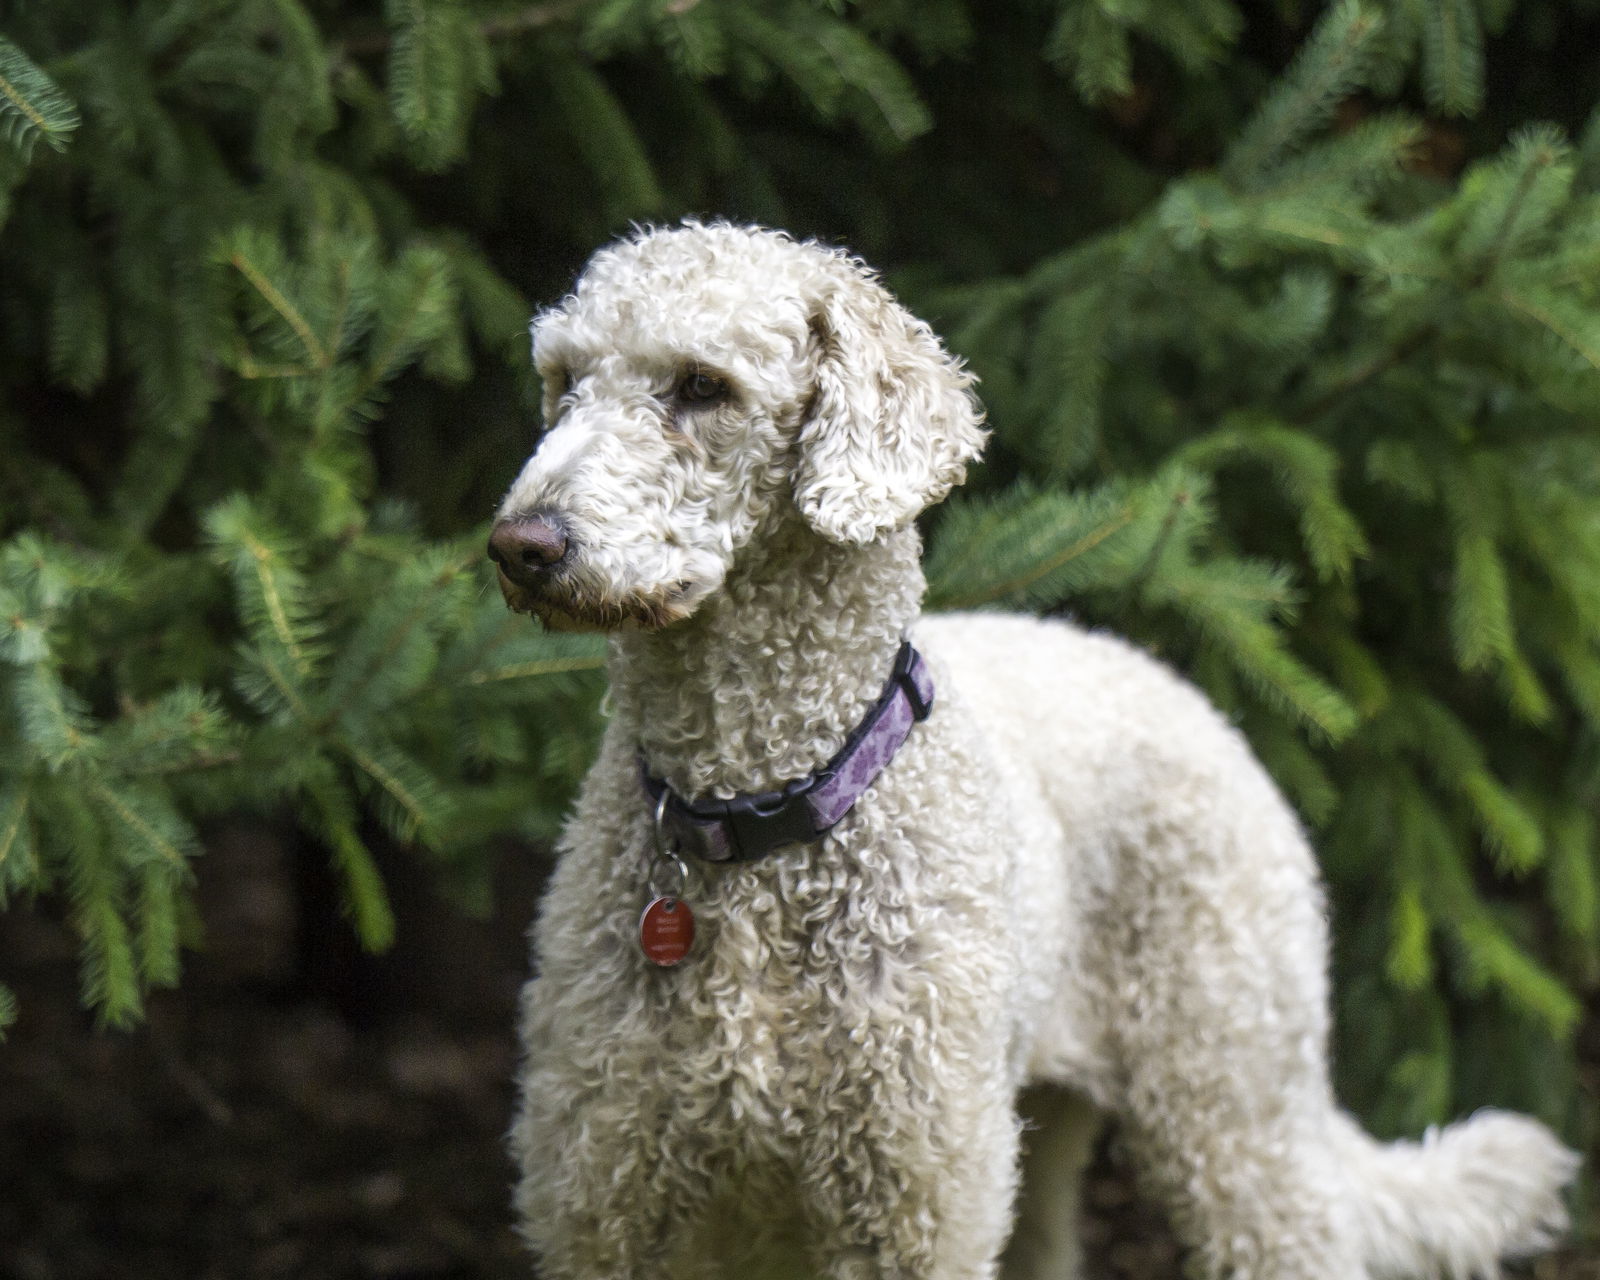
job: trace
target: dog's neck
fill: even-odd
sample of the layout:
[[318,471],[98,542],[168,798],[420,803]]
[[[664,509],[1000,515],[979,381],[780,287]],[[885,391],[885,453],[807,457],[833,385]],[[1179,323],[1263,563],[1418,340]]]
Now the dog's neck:
[[619,727],[636,737],[651,771],[687,798],[720,797],[775,788],[818,769],[836,753],[882,691],[907,628],[917,615],[924,586],[919,563],[920,542],[914,528],[894,532],[865,547],[843,547],[825,541],[794,523],[761,539],[757,552],[738,559],[724,586],[686,621],[658,631],[616,633],[609,663],[614,713]]

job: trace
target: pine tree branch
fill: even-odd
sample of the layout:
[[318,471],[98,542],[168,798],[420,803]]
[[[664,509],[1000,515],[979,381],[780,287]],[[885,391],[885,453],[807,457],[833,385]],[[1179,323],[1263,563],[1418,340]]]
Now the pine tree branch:
[[341,743],[352,760],[388,794],[401,806],[410,819],[412,833],[428,826],[426,811],[422,804],[393,772],[387,769],[345,737]]
[[257,656],[273,687],[276,688],[297,718],[309,728],[320,731],[320,727],[311,721],[307,708],[293,685],[275,663],[262,651],[258,649]]
[[[456,664],[457,669],[464,669],[476,675],[481,673],[488,660],[489,655],[527,623],[528,619],[509,611],[504,619],[491,631],[483,636],[460,656]],[[491,588],[491,583],[486,580],[481,583],[476,599],[481,600]]]
[[[367,665],[360,677],[345,691],[340,701],[343,706],[356,705],[377,673],[400,648],[417,624],[433,613],[433,601],[436,593],[478,562],[475,554],[471,559],[463,559],[444,568],[419,594],[416,604],[399,620],[391,631],[384,646]],[[325,730],[331,729],[337,718],[337,711],[330,711],[318,728]]]
[[7,829],[0,832],[0,866],[2,866],[17,843],[27,815],[29,796],[25,782],[16,803],[13,819]]
[[152,766],[138,767],[125,767],[120,770],[125,776],[152,777],[180,773],[187,773],[192,770],[213,768],[237,763],[243,759],[244,753],[238,749],[220,752],[199,752],[181,759]]
[[30,157],[34,140],[42,136],[51,148],[59,152],[65,147],[63,135],[76,129],[81,122],[75,105],[64,96],[51,78],[30,59],[24,51],[4,36],[0,34],[0,126],[0,134],[7,135],[24,161]]
[[1122,592],[1122,599],[1125,605],[1132,602],[1152,576],[1161,556],[1175,529],[1182,509],[1189,504],[1191,496],[1187,488],[1181,488],[1174,494],[1159,530],[1142,562],[1129,579]]
[[[483,21],[477,25],[477,31],[486,40],[493,41],[509,39],[562,22],[577,15],[585,6],[585,0],[549,0],[545,3],[534,4],[515,12]],[[329,72],[336,72],[346,63],[357,58],[376,56],[388,52],[394,42],[394,34],[386,29],[341,38],[330,45]]]
[[341,338],[353,298],[352,275],[351,265],[348,259],[342,257],[337,264],[337,298],[329,324],[326,345],[336,360],[341,347]]
[[271,365],[260,363],[250,352],[246,351],[237,357],[236,369],[239,375],[247,380],[290,379],[312,376],[316,371],[309,366],[299,365]]
[[1600,370],[1600,350],[1586,342],[1583,337],[1544,308],[1518,294],[1503,290],[1498,293],[1499,299],[1509,308],[1535,321],[1567,345],[1594,369]]
[[144,840],[149,847],[156,849],[175,866],[181,868],[187,866],[182,852],[152,826],[123,802],[110,787],[97,778],[93,783],[94,792],[101,802],[127,826]]
[[[1321,416],[1350,394],[1413,355],[1438,334],[1438,324],[1430,322],[1421,326],[1384,354],[1342,378],[1299,414],[1299,421],[1308,421]],[[1483,266],[1467,281],[1469,289],[1482,286],[1493,273],[1542,166],[1530,164],[1523,169],[1493,238],[1493,247]],[[1508,292],[1500,292],[1499,297],[1505,304],[1542,324],[1575,349],[1590,363],[1600,369],[1600,354],[1589,350],[1578,338],[1542,309]]]
[[394,940],[395,922],[381,875],[370,854],[355,831],[347,803],[341,790],[325,778],[309,781],[305,793],[318,820],[314,828],[330,848],[335,865],[342,874],[346,898],[361,944],[372,953],[387,950]]
[[1382,374],[1393,368],[1418,351],[1437,335],[1437,325],[1430,323],[1420,327],[1382,355],[1342,378],[1296,415],[1297,421],[1304,423],[1320,417],[1348,396]]
[[475,671],[467,677],[467,683],[477,685],[500,681],[563,673],[598,669],[604,666],[605,659],[599,656],[532,661],[508,666],[488,671]]
[[48,130],[48,121],[16,88],[10,81],[0,74],[0,92],[27,121],[41,134]]
[[246,532],[244,541],[254,560],[258,578],[273,627],[285,649],[294,660],[302,674],[310,674],[310,663],[294,635],[293,628],[289,620],[286,606],[276,580],[267,565],[274,557],[274,552]]
[[1546,149],[1540,162],[1525,165],[1518,179],[1517,185],[1510,198],[1494,237],[1490,251],[1483,265],[1473,276],[1471,281],[1472,285],[1480,285],[1488,280],[1501,260],[1515,224],[1541,170],[1554,163],[1556,157]]
[[1112,517],[1059,552],[1006,581],[988,586],[981,592],[947,600],[942,607],[948,610],[970,609],[1014,594],[1045,578],[1070,561],[1086,553],[1134,520],[1135,513],[1131,504],[1123,507]]
[[366,372],[347,400],[347,405],[352,408],[361,404],[366,397],[390,375],[399,354],[405,350],[411,325],[421,315],[428,298],[428,290],[439,273],[430,271],[420,276],[400,318],[392,322],[388,339],[383,348],[372,357]]
[[330,362],[329,354],[305,318],[261,271],[242,254],[234,253],[229,260],[232,266],[241,273],[256,291],[291,328],[304,346],[314,365],[321,370],[327,368]]
[[1330,10],[1274,94],[1263,104],[1224,158],[1220,169],[1237,183],[1261,171],[1305,134],[1311,122],[1324,118],[1338,97],[1360,86],[1360,74],[1373,38],[1381,28],[1382,20],[1378,13],[1365,11],[1353,1]]

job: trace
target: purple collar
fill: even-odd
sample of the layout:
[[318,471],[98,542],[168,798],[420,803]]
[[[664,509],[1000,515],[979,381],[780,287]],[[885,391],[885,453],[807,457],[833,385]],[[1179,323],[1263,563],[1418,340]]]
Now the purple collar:
[[709,862],[737,862],[757,859],[785,844],[815,841],[840,821],[887,766],[907,738],[914,723],[929,716],[935,691],[926,664],[908,640],[901,645],[884,691],[838,753],[819,770],[786,784],[781,790],[741,794],[727,800],[683,801],[664,781],[651,776],[641,754],[640,766],[644,787],[653,803],[667,795],[663,826],[683,851]]

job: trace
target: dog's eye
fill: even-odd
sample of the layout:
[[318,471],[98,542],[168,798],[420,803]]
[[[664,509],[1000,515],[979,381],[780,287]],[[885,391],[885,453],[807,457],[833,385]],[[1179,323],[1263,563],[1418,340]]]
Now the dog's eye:
[[725,397],[729,388],[725,381],[709,374],[699,371],[690,373],[682,379],[676,390],[677,397],[685,403],[703,405]]

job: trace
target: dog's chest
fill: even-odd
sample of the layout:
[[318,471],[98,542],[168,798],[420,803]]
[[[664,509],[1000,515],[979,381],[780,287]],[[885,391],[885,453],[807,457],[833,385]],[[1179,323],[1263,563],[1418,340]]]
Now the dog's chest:
[[1009,1007],[1017,966],[1015,937],[992,928],[1010,889],[1006,870],[971,811],[935,811],[914,801],[925,765],[919,738],[895,762],[893,783],[877,787],[826,840],[736,866],[696,865],[681,893],[697,921],[694,947],[680,965],[653,967],[640,948],[639,915],[653,893],[648,822],[638,813],[637,775],[586,796],[570,828],[571,848],[555,876],[539,931],[541,973],[527,1008],[531,1088],[546,1098],[553,1123],[622,1127],[637,1144],[719,1183],[745,1184],[762,1167],[805,1180],[866,1139],[862,1127],[894,1114],[884,1097],[937,1095],[939,1062],[966,1060],[1006,1033],[995,1011]]
[[808,1149],[823,1154],[877,1105],[885,1089],[903,1091],[951,1046],[942,1043],[954,1004],[989,999],[1009,959],[971,937],[971,885],[958,888],[900,849],[876,849],[864,866],[856,851],[832,848],[781,855],[765,864],[694,877],[686,893],[697,918],[696,948],[680,966],[659,972],[641,965],[631,997],[647,1004],[654,1043],[620,1050],[639,1054],[636,1071],[707,1117],[706,1131],[739,1136],[752,1155],[769,1154],[805,1164]]
[[904,892],[886,894],[858,869],[796,863],[740,871],[689,889],[698,922],[696,951],[676,970],[654,976],[662,1012],[688,1050],[697,1044],[706,1055],[705,1076],[724,1080],[730,1100],[779,1114],[801,1115],[822,1090],[835,1088],[841,1072],[875,1073],[917,1014],[916,989],[929,987],[925,931],[912,917]]

